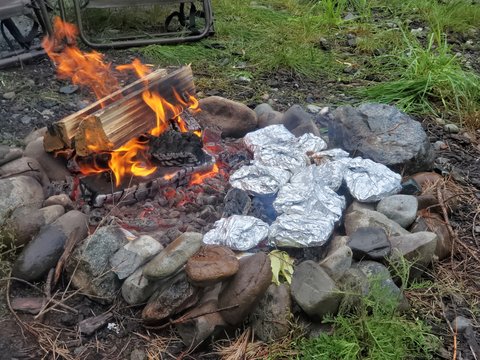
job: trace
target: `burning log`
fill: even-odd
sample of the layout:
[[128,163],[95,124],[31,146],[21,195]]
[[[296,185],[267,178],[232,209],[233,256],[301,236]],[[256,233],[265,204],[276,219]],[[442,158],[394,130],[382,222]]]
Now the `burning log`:
[[[165,76],[165,70],[158,70],[149,74],[130,85],[113,93],[82,110],[65,118],[49,127],[48,132],[44,139],[45,151],[50,152],[66,148],[75,149],[78,155],[85,156],[96,152],[107,151],[118,148],[130,140],[161,126],[160,121],[167,121],[176,117],[188,106],[188,101],[181,97],[186,94],[193,94],[195,90],[191,68],[187,66]],[[163,118],[159,119],[158,112],[151,110],[162,105]]]

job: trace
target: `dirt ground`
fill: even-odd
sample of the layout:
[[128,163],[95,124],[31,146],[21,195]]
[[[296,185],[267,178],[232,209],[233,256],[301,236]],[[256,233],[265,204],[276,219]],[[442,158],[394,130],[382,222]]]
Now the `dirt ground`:
[[[17,319],[6,310],[5,297],[3,293],[0,302],[0,359],[40,359],[45,357],[45,348],[50,352],[46,358],[60,358],[68,351],[73,359],[129,359],[133,349],[154,352],[158,359],[188,358],[193,359],[214,358],[209,348],[197,349],[195,355],[189,355],[178,341],[165,330],[158,333],[144,329],[139,321],[138,310],[116,302],[111,308],[96,303],[77,293],[66,304],[79,309],[80,316],[86,317],[108,311],[113,313],[112,323],[118,324],[118,329],[104,329],[92,337],[81,337],[73,330],[79,318],[66,313],[55,312],[47,314],[43,322],[32,322],[32,315],[22,315]],[[412,298],[437,307],[439,297],[445,308],[433,310],[440,322],[432,322],[434,329],[444,340],[443,356],[439,353],[439,358],[448,358],[454,350],[454,339],[457,343],[457,352],[464,359],[474,359],[471,344],[480,343],[478,328],[475,334],[454,336],[448,325],[458,314],[471,318],[479,314],[477,295],[480,291],[480,247],[480,220],[478,216],[480,207],[480,131],[462,131],[458,134],[448,134],[433,120],[420,119],[432,143],[442,140],[445,144],[437,155],[436,170],[450,176],[462,189],[467,199],[451,217],[451,223],[463,245],[457,245],[458,252],[453,259],[436,265],[431,276],[449,278],[454,283],[462,283],[462,288],[452,286],[452,290],[433,294],[431,299],[412,293]],[[44,58],[24,66],[3,71],[0,75],[2,93],[14,91],[16,96],[11,100],[0,98],[0,143],[19,145],[24,137],[31,132],[82,108],[94,99],[87,91],[78,90],[71,94],[65,94],[59,91],[69,83],[56,79],[55,71],[49,60]],[[252,107],[258,104],[251,100],[260,97],[266,82],[268,86],[277,88],[275,108],[285,110],[294,103],[313,102],[324,105],[335,105],[356,101],[345,94],[345,88],[356,85],[352,83],[322,83],[293,77],[288,74],[277,73],[273,78],[256,80],[248,85],[238,84],[226,91],[219,89],[196,89],[207,95],[221,95],[245,102]],[[132,51],[117,51],[107,53],[107,58],[119,64],[129,62],[137,55]],[[11,290],[11,295],[41,295],[25,285],[16,283]],[[23,328],[18,325],[20,320],[29,325]],[[200,70],[196,75],[201,80],[202,74]],[[458,288],[465,292],[459,297]],[[64,296],[71,295],[74,291],[70,290]]]

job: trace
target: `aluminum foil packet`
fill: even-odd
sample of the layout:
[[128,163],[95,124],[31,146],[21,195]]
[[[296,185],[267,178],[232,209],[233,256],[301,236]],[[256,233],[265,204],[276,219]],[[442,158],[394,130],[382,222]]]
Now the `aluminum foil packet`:
[[273,203],[274,208],[278,214],[316,214],[318,217],[331,219],[334,222],[341,218],[346,205],[345,198],[337,194],[332,190],[323,184],[312,182],[310,183],[290,183],[283,186],[278,193],[277,197]]
[[325,244],[333,232],[334,228],[334,222],[332,218],[324,217],[318,214],[283,214],[277,218],[270,228],[269,237],[270,246],[300,248],[321,246]]
[[275,195],[281,187],[288,182],[291,176],[290,172],[286,170],[262,165],[257,163],[251,165],[242,167],[230,175],[230,184],[234,187],[246,191],[252,195]]
[[326,149],[327,145],[325,141],[321,138],[310,133],[306,133],[297,139],[297,145],[299,149],[300,150],[305,154],[308,152],[312,152],[314,153],[322,151]]
[[261,129],[246,134],[243,140],[247,148],[255,154],[258,151],[270,145],[274,145],[278,146],[291,144],[296,141],[295,137],[285,126],[281,125],[271,125]]
[[349,158],[349,153],[341,149],[335,148],[336,149],[331,149],[318,152],[315,153],[310,155],[310,158],[318,165],[319,165],[328,161],[341,160],[339,159]]
[[288,146],[281,144],[282,145],[270,144],[262,149],[258,149],[254,154],[254,160],[259,163],[266,166],[276,167],[281,169],[288,170],[293,173],[297,172],[299,168],[306,167],[310,162],[308,156],[300,150],[295,148],[295,144],[293,142]]
[[397,193],[402,189],[401,184],[401,176],[382,164],[377,163],[369,159],[365,159],[359,157],[348,160],[347,164],[344,179],[348,189],[354,198],[361,202],[376,202],[386,197]]
[[223,218],[215,222],[214,228],[205,234],[203,238],[203,243],[214,245],[222,245],[238,251],[245,251],[253,248],[268,237],[269,229],[269,225],[257,218],[251,216],[237,215],[233,215],[227,218]]
[[311,165],[301,169],[290,178],[290,183],[295,184],[309,184],[311,183],[322,184],[336,192],[342,184],[347,163],[344,161],[337,160],[333,161],[329,161],[325,162],[320,165]]

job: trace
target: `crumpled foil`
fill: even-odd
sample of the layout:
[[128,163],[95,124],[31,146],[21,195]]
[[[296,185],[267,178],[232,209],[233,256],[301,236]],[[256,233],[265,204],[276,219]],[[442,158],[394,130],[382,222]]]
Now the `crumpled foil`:
[[333,148],[335,149],[331,149],[322,151],[314,154],[316,155],[330,161],[335,160],[337,160],[349,157],[349,153],[343,150],[338,148]]
[[223,218],[215,222],[214,228],[205,234],[203,238],[203,243],[207,244],[227,246],[233,250],[244,251],[251,249],[267,238],[269,231],[269,225],[257,218],[251,216],[237,215],[233,215],[227,218]]
[[297,183],[302,184],[308,184],[312,183],[323,184],[336,192],[342,184],[345,170],[347,163],[344,161],[336,160],[334,161],[327,161],[319,165],[311,165],[301,169],[291,177],[290,183],[295,184]]
[[330,219],[334,222],[340,219],[345,208],[346,202],[344,197],[337,194],[332,190],[323,184],[314,182],[306,183],[297,182],[293,184],[291,183],[284,185],[279,191],[273,205],[274,208],[278,214],[316,214],[320,217]]
[[326,149],[327,145],[325,141],[321,138],[310,133],[306,133],[297,139],[298,148],[304,153],[310,152],[314,152],[314,153],[322,151]]
[[401,176],[382,164],[377,163],[369,159],[363,159],[359,157],[348,160],[344,177],[345,182],[352,196],[360,202],[373,202],[378,201],[388,196],[398,193],[401,189]]
[[327,241],[333,232],[334,228],[334,222],[332,218],[322,216],[318,214],[284,214],[279,216],[271,226],[269,234],[269,241],[272,246],[300,248],[308,247],[321,246]]
[[230,183],[233,187],[241,189],[248,192],[252,195],[275,195],[281,187],[288,182],[291,176],[290,172],[286,170],[262,165],[255,162],[253,165],[242,167],[230,176]]
[[243,140],[247,148],[255,154],[258,151],[270,145],[280,146],[290,144],[296,141],[295,137],[290,131],[280,124],[281,125],[271,125],[261,129],[246,134]]
[[282,145],[270,144],[261,149],[258,149],[254,154],[254,160],[259,163],[266,166],[277,167],[281,169],[288,170],[293,173],[299,169],[297,168],[306,167],[310,162],[308,156],[300,150],[295,148],[293,142],[290,146]]

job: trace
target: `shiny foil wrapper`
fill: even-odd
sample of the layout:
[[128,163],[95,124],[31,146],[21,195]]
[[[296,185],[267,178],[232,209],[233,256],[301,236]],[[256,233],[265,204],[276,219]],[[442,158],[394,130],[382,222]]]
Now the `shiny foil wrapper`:
[[270,144],[263,148],[258,150],[254,154],[255,161],[263,165],[288,170],[294,174],[299,168],[306,167],[310,162],[308,156],[300,150],[295,148],[295,144],[291,142],[290,146]]
[[281,187],[288,182],[291,176],[290,172],[286,170],[262,165],[257,163],[248,166],[244,166],[230,175],[230,184],[234,187],[246,191],[252,195],[275,195]]
[[300,248],[309,247],[322,246],[330,237],[334,229],[334,222],[333,218],[323,216],[319,214],[284,214],[279,216],[271,226],[269,234],[269,241],[271,246]]
[[304,154],[308,152],[314,152],[314,153],[322,151],[326,149],[327,145],[325,141],[321,138],[310,133],[306,133],[297,139],[297,142],[299,150],[301,150]]
[[203,238],[203,244],[220,245],[226,246],[233,250],[241,251],[245,251],[253,248],[268,237],[269,229],[269,225],[257,218],[251,216],[233,215],[227,218],[223,218],[215,222],[214,228],[205,234]]
[[296,139],[294,135],[282,125],[271,125],[264,128],[246,134],[243,140],[247,148],[255,154],[258,151],[270,145],[280,146],[290,144],[296,141]]
[[348,160],[344,178],[346,184],[352,196],[360,202],[376,202],[388,196],[398,193],[401,189],[401,176],[382,164],[377,163],[369,159],[363,159],[358,157]]
[[311,165],[301,169],[291,177],[290,183],[295,184],[308,184],[313,183],[322,184],[334,191],[338,190],[342,184],[345,170],[346,168],[346,162],[342,161],[327,161],[319,165]]
[[345,198],[337,194],[322,183],[309,182],[311,183],[290,183],[283,186],[279,191],[273,205],[274,208],[278,214],[305,214],[303,215],[315,214],[320,218],[328,218],[335,222],[341,218],[346,205]]

